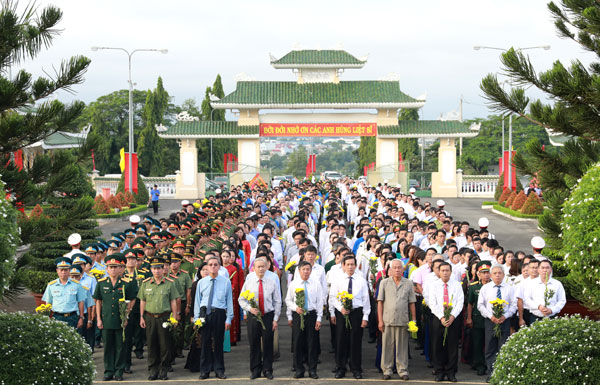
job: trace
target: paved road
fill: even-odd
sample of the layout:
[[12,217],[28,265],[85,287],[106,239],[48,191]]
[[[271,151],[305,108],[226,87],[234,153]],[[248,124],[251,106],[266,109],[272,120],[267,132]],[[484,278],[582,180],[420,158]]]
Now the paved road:
[[[490,221],[490,229],[496,236],[500,243],[508,249],[530,251],[529,239],[538,233],[534,222],[515,222],[480,208],[482,199],[445,199],[447,209],[456,219],[467,220],[474,228],[480,216],[486,216]],[[322,352],[321,357],[322,362],[318,368],[320,380],[295,380],[290,370],[292,355],[290,351],[291,330],[282,319],[280,325],[280,339],[281,359],[274,364],[274,377],[273,384],[306,383],[317,384],[325,384],[335,381],[358,382],[351,377],[338,381],[331,371],[334,366],[334,356],[329,351],[329,326],[326,320],[321,331]],[[232,348],[232,352],[225,355],[226,374],[230,377],[221,383],[231,383],[250,382],[249,377],[247,335],[244,324],[242,330],[242,341]],[[420,352],[414,350],[411,343],[410,378],[409,384],[433,383],[434,377]],[[376,352],[375,344],[368,344],[366,333],[363,342],[363,361],[364,379],[359,383],[384,383],[374,364]],[[198,375],[183,369],[185,359],[178,359],[174,367],[175,371],[169,374],[169,381],[184,384],[198,384]],[[146,360],[134,359],[133,374],[125,376],[125,384],[143,384],[150,383],[147,379]],[[478,376],[467,365],[459,364],[458,378],[461,384],[483,384],[486,378]],[[30,296],[23,296],[16,304],[0,307],[10,311],[34,309],[33,300]],[[105,223],[102,227],[104,237],[108,238],[112,232],[120,231],[128,225],[126,220]],[[161,200],[162,209],[157,216],[162,217],[179,208],[180,200]],[[102,383],[103,372],[102,349],[97,349],[93,356],[97,371],[96,382]],[[218,380],[211,376],[210,382]],[[268,381],[264,378],[256,381]],[[430,199],[434,204],[436,199]]]

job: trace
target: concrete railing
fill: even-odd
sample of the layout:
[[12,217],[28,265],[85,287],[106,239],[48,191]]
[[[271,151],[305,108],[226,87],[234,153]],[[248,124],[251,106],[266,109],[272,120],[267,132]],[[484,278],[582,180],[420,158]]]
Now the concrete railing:
[[498,176],[492,175],[462,175],[462,170],[458,170],[457,175],[458,189],[459,187],[458,196],[462,197],[491,198],[493,198],[498,182]]
[[[156,184],[161,194],[161,198],[174,198],[176,193],[176,175],[168,175],[164,177],[142,177],[145,187],[149,192],[154,186]],[[105,195],[106,191],[110,194],[115,195],[117,191],[118,184],[121,176],[120,174],[109,174],[102,176],[96,175],[92,175],[92,182],[94,185],[97,195]]]

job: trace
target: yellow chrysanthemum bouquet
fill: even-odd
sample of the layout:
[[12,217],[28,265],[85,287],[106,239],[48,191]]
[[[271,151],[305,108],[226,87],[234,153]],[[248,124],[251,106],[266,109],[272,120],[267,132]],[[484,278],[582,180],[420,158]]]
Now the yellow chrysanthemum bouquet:
[[[255,294],[249,290],[247,290],[241,293],[241,297],[247,301],[250,305],[251,307],[255,309],[259,309],[259,305],[257,303],[255,298]],[[261,325],[264,331],[266,328],[262,319],[262,315],[260,311],[260,309],[256,315],[254,315],[257,320]]]
[[[348,311],[352,311],[352,306],[353,294],[350,294],[346,291],[342,291],[337,294],[337,298],[340,302],[343,308]],[[348,329],[352,329],[352,328],[348,313],[344,315],[346,328]]]

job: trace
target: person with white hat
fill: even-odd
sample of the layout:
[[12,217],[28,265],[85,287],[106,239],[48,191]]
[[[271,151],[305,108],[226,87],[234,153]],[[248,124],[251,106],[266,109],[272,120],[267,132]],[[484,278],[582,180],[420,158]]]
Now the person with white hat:
[[72,250],[64,255],[64,257],[71,259],[74,254],[83,253],[80,249],[81,245],[81,239],[82,241],[80,234],[76,233],[73,233],[68,237],[67,242],[71,247]]
[[416,189],[413,187],[412,186],[409,190],[409,192],[412,198],[414,199],[415,197]]
[[129,221],[131,226],[131,228],[135,228],[139,223],[141,219],[139,216],[134,214],[129,217]]
[[489,224],[489,220],[485,217],[481,217],[478,221],[478,225],[480,228],[480,232],[484,230],[487,230],[488,232],[488,239],[495,239],[495,235],[489,232],[488,228]]
[[534,236],[531,240],[531,245],[533,249],[533,255],[536,259],[541,261],[543,260],[547,260],[548,258],[542,255],[542,251],[545,246],[545,242],[543,238],[539,236]]
[[449,212],[445,210],[445,201],[440,199],[441,200],[437,200],[436,204],[438,208],[438,210],[442,210],[445,213],[446,217],[450,216],[450,214]]

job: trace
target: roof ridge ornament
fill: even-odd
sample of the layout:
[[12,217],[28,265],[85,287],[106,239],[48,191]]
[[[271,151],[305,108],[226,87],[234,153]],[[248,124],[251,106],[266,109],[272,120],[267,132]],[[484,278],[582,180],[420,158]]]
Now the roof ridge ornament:
[[176,120],[179,121],[185,122],[198,121],[200,120],[199,117],[195,116],[191,116],[188,112],[189,111],[181,111],[180,113],[176,115]]
[[278,58],[273,55],[273,54],[269,52],[270,62],[271,63],[272,63],[278,60]]
[[155,128],[158,133],[164,132],[168,130],[168,128],[162,124],[155,124]]
[[440,119],[438,120],[445,121],[460,121],[460,116],[459,112],[458,112],[454,110],[448,112],[444,115],[440,116]]
[[[388,73],[388,74],[378,79],[378,80],[385,81],[400,81],[400,75],[396,73]],[[359,59],[362,60],[362,59],[363,58]]]

